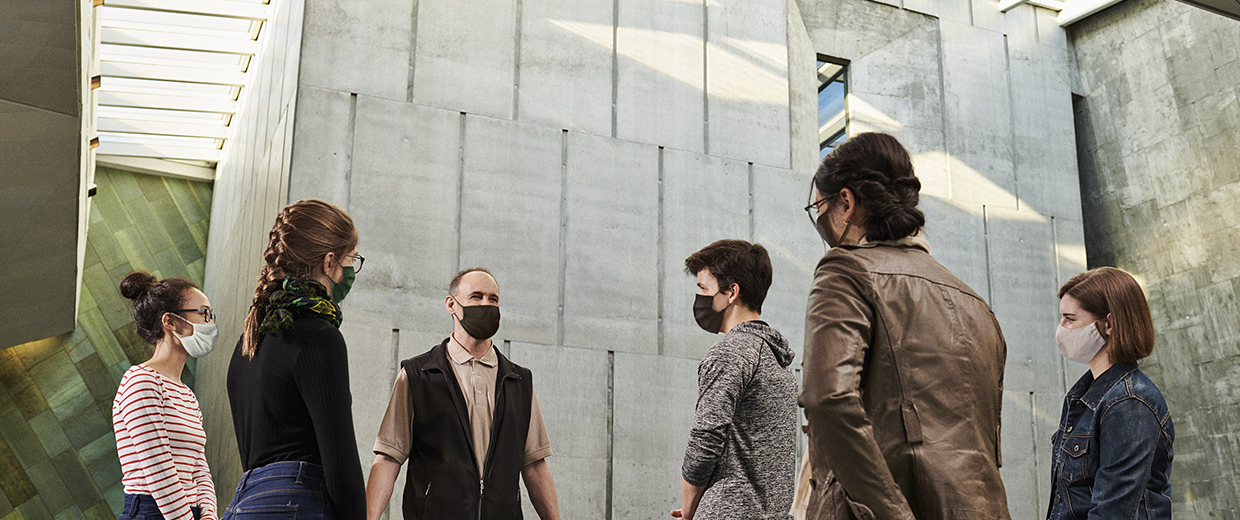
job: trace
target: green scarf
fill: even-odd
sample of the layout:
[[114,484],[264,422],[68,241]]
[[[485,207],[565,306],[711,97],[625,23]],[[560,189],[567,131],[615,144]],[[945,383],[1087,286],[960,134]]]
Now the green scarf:
[[280,289],[271,294],[265,308],[265,315],[258,329],[259,334],[274,335],[291,329],[295,317],[304,316],[316,316],[339,328],[342,320],[341,308],[333,301],[331,292],[317,281],[286,278],[282,282]]

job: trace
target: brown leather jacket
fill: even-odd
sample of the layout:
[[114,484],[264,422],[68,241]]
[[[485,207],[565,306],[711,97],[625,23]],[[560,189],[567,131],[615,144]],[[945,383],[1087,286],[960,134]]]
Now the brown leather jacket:
[[808,519],[1010,519],[1005,490],[1000,477],[1000,417],[1006,345],[992,310],[978,295],[934,259],[925,240],[916,235],[896,242],[835,247],[819,262],[807,308],[803,389],[798,399],[808,419],[809,453],[813,477],[807,513]]

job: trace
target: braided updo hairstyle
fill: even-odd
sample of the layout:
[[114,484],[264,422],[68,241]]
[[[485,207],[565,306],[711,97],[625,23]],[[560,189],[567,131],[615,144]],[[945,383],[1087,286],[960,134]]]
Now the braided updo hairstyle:
[[146,342],[153,345],[166,335],[161,324],[163,315],[181,309],[186,299],[186,293],[191,289],[197,289],[196,285],[185,277],[175,276],[159,280],[146,271],[134,271],[125,276],[119,287],[121,295],[131,301],[137,334]]
[[914,172],[908,152],[893,136],[884,133],[868,132],[850,138],[826,156],[815,175],[814,182],[822,196],[836,195],[844,188],[850,189],[860,204],[869,211],[863,226],[867,233],[866,238],[871,241],[883,241],[896,240],[913,234],[926,224],[924,214],[917,208],[921,184]]
[[264,254],[265,265],[260,272],[251,307],[246,318],[243,334],[242,354],[252,359],[260,340],[258,329],[264,318],[266,306],[271,295],[280,288],[283,278],[311,279],[315,272],[315,266],[320,265],[327,253],[335,253],[338,259],[351,251],[358,244],[358,236],[351,217],[343,210],[328,202],[313,199],[299,201],[284,208],[277,216],[269,237],[269,244]]

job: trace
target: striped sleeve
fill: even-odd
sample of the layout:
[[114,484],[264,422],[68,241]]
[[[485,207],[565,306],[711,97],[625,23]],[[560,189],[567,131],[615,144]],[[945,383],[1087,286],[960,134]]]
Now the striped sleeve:
[[130,373],[117,399],[114,421],[120,422],[117,426],[123,426],[124,439],[118,427],[117,441],[122,465],[128,474],[132,468],[143,481],[144,486],[153,498],[166,520],[192,520],[191,503],[182,485],[175,466],[165,420],[164,407],[168,405],[161,392],[161,384],[150,374],[136,371]]

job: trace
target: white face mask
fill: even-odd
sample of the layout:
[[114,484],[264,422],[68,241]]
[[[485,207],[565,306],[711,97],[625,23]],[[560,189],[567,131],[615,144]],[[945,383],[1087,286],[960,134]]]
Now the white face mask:
[[193,333],[189,336],[183,337],[177,336],[180,340],[187,353],[194,358],[199,358],[208,354],[214,349],[218,336],[218,332],[216,324],[199,324],[191,322],[184,318],[175,314],[171,314],[190,324],[193,328]]
[[1088,364],[1096,355],[1106,343],[1106,339],[1102,337],[1098,329],[1097,321],[1071,330],[1060,325],[1056,327],[1056,341],[1061,354],[1069,360],[1084,364]]

